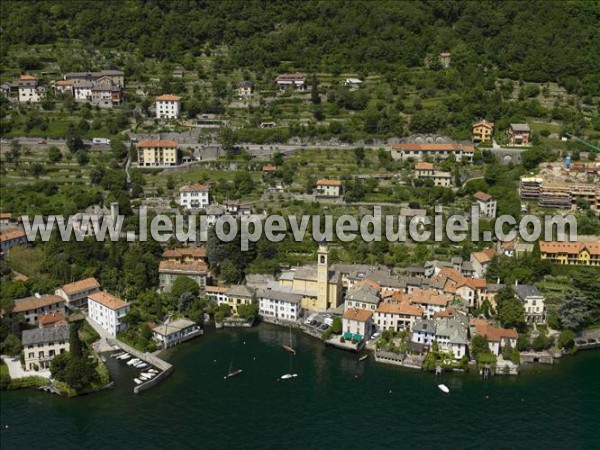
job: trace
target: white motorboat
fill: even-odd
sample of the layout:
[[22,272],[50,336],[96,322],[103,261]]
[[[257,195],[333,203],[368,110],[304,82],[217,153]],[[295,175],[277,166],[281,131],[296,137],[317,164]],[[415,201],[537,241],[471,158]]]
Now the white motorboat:
[[110,356],[113,358],[119,358],[121,357],[126,353],[122,352],[120,353],[115,353]]
[[450,392],[449,388],[445,385],[443,384],[439,384],[438,387],[444,394],[449,394]]
[[148,364],[143,362],[142,363],[142,364],[137,365],[136,368],[140,369],[144,369],[148,367]]
[[135,358],[127,362],[127,366],[128,365],[132,366],[140,362],[141,360],[137,358]]
[[158,370],[157,370],[153,368],[149,369],[148,368],[148,372],[156,374],[158,374]]
[[134,382],[138,385],[142,384],[143,381],[137,378],[134,378]]
[[281,376],[280,379],[285,380],[295,378],[299,375],[298,374],[294,374],[288,373]]
[[126,360],[130,358],[132,356],[126,353],[122,354],[121,356],[117,357],[117,359],[122,360]]

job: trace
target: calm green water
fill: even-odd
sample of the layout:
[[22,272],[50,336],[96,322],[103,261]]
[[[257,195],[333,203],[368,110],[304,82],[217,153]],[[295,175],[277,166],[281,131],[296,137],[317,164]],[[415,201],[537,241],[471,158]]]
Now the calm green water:
[[[443,396],[437,388],[439,379],[421,372],[376,364],[370,360],[357,365],[355,355],[324,347],[320,342],[297,332],[292,336],[298,355],[292,358],[279,347],[290,339],[288,330],[264,324],[248,330],[216,331],[170,351],[166,358],[176,367],[174,373],[159,386],[139,395],[132,393],[134,369],[109,358],[109,367],[118,384],[114,390],[76,399],[67,399],[27,390],[1,393],[0,442],[2,450],[17,448],[201,448],[334,449],[409,448],[472,449],[553,448],[561,449],[600,448],[600,351],[584,352],[551,368],[537,367],[528,375],[483,381],[472,375],[454,374],[440,377],[452,390],[451,396]],[[232,360],[234,368],[243,368],[244,374],[226,382],[222,378],[228,371]],[[277,377],[291,370],[302,376],[294,381],[276,382]]]

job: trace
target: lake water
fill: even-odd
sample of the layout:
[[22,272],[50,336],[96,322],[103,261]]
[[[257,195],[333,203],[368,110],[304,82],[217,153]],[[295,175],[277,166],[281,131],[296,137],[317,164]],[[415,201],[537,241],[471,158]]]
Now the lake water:
[[[293,358],[279,347],[289,341],[289,330],[263,324],[250,329],[209,331],[205,336],[168,351],[165,358],[174,365],[174,372],[161,384],[139,395],[133,394],[135,370],[111,358],[107,361],[117,386],[112,390],[71,400],[31,390],[0,392],[0,442],[2,450],[22,448],[67,449],[96,448],[170,448],[362,449],[383,448],[495,449],[532,448],[581,449],[600,448],[600,351],[588,351],[563,360],[553,367],[535,366],[519,377],[497,377],[485,381],[472,374],[446,374],[440,377],[418,371],[377,364],[372,359],[356,364],[356,355],[325,347],[321,342],[298,332],[293,333],[293,344],[298,352]],[[230,367],[243,369],[242,375],[227,381],[222,379]],[[275,381],[279,376],[290,371],[297,372],[300,378],[289,381]],[[444,396],[436,387],[441,381],[450,387],[452,395]]]

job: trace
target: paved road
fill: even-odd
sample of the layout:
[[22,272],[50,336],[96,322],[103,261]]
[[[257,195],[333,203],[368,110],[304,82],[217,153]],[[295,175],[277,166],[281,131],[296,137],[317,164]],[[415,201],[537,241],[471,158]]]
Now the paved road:
[[22,369],[19,357],[13,357],[2,355],[1,358],[6,364],[8,368],[11,379],[15,379],[24,378],[32,376],[39,376],[50,379],[51,375],[49,370],[30,371],[28,372]]

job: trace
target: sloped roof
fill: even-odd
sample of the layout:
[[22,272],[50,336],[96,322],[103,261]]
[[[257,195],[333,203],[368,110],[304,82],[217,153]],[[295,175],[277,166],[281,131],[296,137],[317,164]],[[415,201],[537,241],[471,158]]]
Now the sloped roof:
[[156,96],[156,101],[180,101],[181,99],[181,97],[175,95],[169,94],[164,94],[157,97]]
[[362,322],[367,322],[372,316],[372,312],[362,309],[352,308],[345,311],[343,315],[344,319],[357,321]]
[[172,249],[168,249],[163,252],[162,258],[179,258],[188,256],[189,257],[194,257],[199,258],[206,257],[206,247],[184,247]]
[[144,140],[139,142],[136,146],[139,148],[156,148],[160,147],[165,148],[176,148],[178,144],[176,140]]
[[19,299],[14,300],[15,304],[13,311],[15,313],[19,313],[51,305],[57,303],[65,303],[64,299],[56,295],[44,295],[39,298],[35,296]]
[[153,327],[152,331],[163,336],[167,336],[173,334],[182,330],[196,325],[196,323],[188,319],[184,318],[179,318],[172,322]]
[[208,268],[207,264],[201,261],[197,261],[185,263],[176,262],[172,261],[161,261],[159,264],[159,272],[164,271],[192,273],[196,273],[203,274],[207,272]]
[[129,305],[129,303],[105,291],[101,291],[96,293],[95,293],[88,296],[88,300],[89,299],[101,304],[106,307],[110,309],[115,310],[120,309]]
[[476,200],[479,200],[483,202],[487,202],[491,200],[492,198],[492,196],[488,194],[481,191],[477,191],[473,196]]
[[24,346],[31,345],[41,344],[59,341],[69,341],[69,326],[59,326],[61,327],[45,328],[39,328],[28,330],[23,330],[22,335],[22,342]]
[[262,298],[281,301],[282,302],[294,303],[296,304],[300,303],[302,299],[302,295],[296,293],[283,291],[273,290],[268,290],[267,289],[258,291],[257,297]]
[[226,291],[227,296],[236,297],[245,297],[249,298],[254,296],[255,292],[256,291],[252,288],[244,285],[237,285],[230,288]]
[[94,288],[100,286],[100,284],[95,278],[92,277],[81,280],[62,286],[62,290],[69,295],[76,293]]

